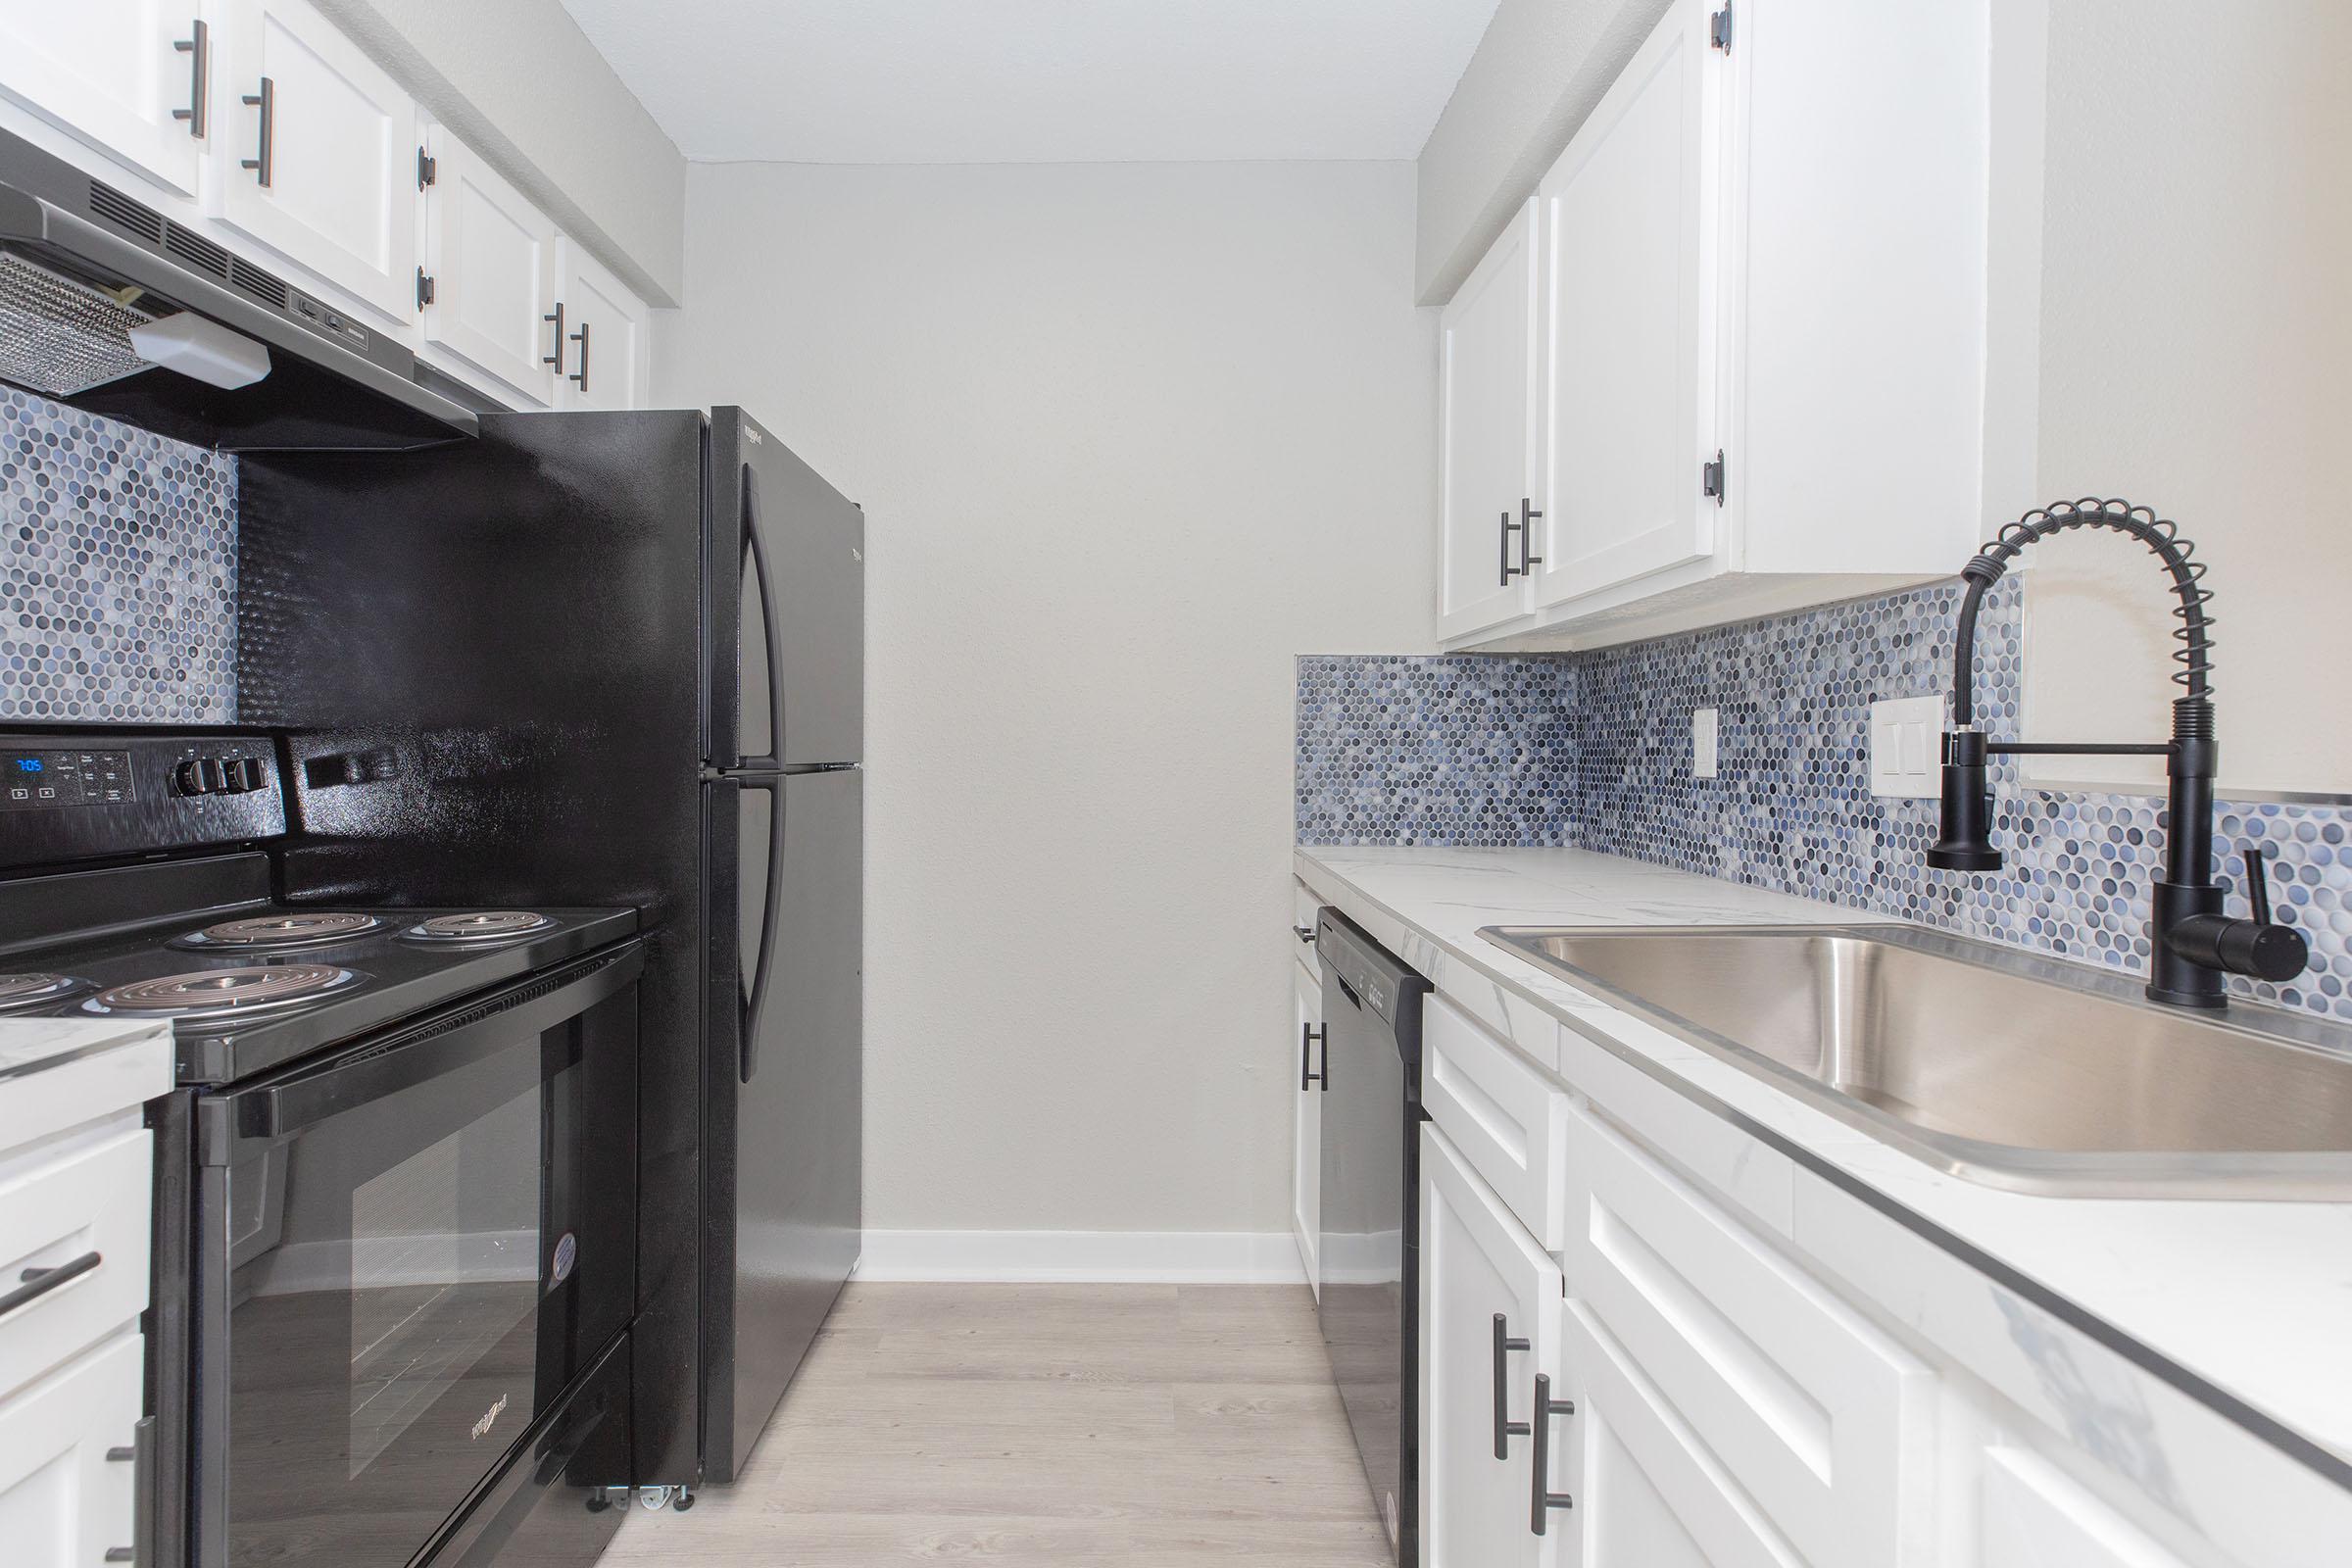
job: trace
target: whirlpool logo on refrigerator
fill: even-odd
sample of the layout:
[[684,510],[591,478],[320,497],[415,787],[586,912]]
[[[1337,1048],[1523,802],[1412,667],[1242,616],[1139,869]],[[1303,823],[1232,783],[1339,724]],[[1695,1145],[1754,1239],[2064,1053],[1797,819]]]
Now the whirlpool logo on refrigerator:
[[511,1395],[503,1395],[471,1427],[471,1440],[478,1441],[490,1432],[498,1418],[508,1406]]

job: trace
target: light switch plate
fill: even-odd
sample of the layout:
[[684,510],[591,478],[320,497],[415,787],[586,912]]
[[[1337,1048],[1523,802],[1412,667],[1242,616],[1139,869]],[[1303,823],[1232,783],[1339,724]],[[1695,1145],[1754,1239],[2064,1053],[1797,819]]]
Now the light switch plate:
[[1712,778],[1718,775],[1719,712],[1714,707],[1695,710],[1692,724],[1692,760],[1693,777]]
[[1940,738],[1945,726],[1945,696],[1939,695],[1873,702],[1870,710],[1870,762],[1872,795],[1880,797],[1932,798],[1940,794]]

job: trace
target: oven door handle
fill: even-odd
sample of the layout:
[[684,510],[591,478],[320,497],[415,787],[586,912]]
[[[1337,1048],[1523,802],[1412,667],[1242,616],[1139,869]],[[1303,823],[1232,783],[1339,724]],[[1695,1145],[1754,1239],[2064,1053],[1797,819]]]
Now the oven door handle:
[[581,961],[374,1042],[223,1099],[233,1109],[228,1135],[233,1140],[281,1138],[342,1112],[424,1083],[510,1048],[519,1034],[535,1034],[583,1012],[636,981],[644,967],[643,944],[633,941],[623,950]]

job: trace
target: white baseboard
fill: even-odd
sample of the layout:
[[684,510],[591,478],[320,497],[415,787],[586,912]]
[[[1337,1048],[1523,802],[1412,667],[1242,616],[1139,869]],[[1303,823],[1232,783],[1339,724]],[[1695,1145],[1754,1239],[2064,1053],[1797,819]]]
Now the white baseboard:
[[867,1229],[856,1279],[877,1282],[1017,1282],[1303,1284],[1304,1275],[1295,1239],[1288,1231],[1263,1233],[1216,1232],[930,1231]]

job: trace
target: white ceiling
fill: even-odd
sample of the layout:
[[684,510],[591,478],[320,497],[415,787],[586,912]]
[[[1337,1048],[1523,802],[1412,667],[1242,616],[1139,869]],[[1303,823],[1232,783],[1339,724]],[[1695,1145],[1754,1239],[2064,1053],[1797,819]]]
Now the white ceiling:
[[565,8],[688,159],[707,162],[921,163],[1414,159],[1494,12],[1498,0],[563,0]]

